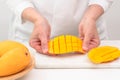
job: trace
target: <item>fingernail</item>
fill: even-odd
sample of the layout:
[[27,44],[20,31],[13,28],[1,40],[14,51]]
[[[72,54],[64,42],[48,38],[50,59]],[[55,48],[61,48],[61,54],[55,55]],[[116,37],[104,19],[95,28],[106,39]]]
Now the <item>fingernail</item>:
[[43,52],[44,53],[48,53],[48,49],[44,49]]
[[88,51],[88,48],[84,46],[83,45],[83,50]]

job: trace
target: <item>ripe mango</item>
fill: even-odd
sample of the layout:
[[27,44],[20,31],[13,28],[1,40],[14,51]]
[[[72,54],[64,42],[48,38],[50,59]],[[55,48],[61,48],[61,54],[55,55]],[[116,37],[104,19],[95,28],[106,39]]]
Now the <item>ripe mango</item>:
[[51,54],[66,54],[72,52],[76,52],[85,53],[82,49],[82,40],[79,38],[75,36],[69,35],[62,35],[57,37],[56,37],[50,40],[48,46],[50,55]]
[[89,59],[94,63],[96,64],[108,62],[112,61],[120,57],[120,51],[117,47],[107,46],[100,46],[102,47],[98,47],[91,50],[88,54]]
[[8,41],[4,41],[0,42],[0,76],[6,76],[14,74],[19,72],[24,69],[29,65],[31,61],[31,57],[29,52],[27,48],[25,46],[18,42],[7,40]]

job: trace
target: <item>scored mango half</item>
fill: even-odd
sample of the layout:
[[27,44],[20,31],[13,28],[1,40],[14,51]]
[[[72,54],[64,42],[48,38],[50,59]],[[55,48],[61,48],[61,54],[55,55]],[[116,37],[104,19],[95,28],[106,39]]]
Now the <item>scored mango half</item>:
[[52,54],[66,54],[72,52],[76,52],[85,53],[82,49],[82,40],[79,38],[75,36],[69,35],[63,35],[56,37],[50,40],[48,45],[49,47],[49,53]]
[[98,47],[91,50],[88,54],[89,59],[94,63],[96,64],[108,62],[112,61],[120,57],[120,51],[117,47],[107,46],[100,46],[102,47]]

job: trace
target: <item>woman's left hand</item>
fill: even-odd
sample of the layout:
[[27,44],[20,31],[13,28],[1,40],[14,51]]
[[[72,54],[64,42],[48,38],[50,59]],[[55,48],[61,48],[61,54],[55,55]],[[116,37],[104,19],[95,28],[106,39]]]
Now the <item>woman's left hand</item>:
[[97,47],[100,43],[100,41],[96,26],[96,21],[93,19],[89,19],[83,18],[85,19],[82,19],[80,24],[79,27],[79,31],[80,37],[83,41],[83,48],[82,46],[83,50],[85,50],[87,52],[91,49]]

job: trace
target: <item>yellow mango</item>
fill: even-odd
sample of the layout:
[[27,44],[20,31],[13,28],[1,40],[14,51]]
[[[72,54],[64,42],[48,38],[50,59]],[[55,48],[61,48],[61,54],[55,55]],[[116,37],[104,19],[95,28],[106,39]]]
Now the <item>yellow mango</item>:
[[77,43],[77,38],[74,36],[70,37],[72,38],[72,42],[75,43]]
[[53,54],[51,53],[55,52],[53,50],[53,44],[54,46],[53,41],[52,39],[49,43],[48,48],[49,46],[49,53]]
[[25,46],[15,41],[7,40],[5,41],[1,41],[0,44],[0,56],[7,52],[8,51],[14,48],[19,47],[19,48],[23,48],[27,49]]
[[105,56],[106,57],[103,57],[104,62],[108,62],[116,59],[119,57],[120,57],[120,51],[116,51],[111,53],[110,54]]
[[66,43],[71,43],[72,41],[72,36],[70,35],[66,35]]
[[[66,53],[66,47],[65,36],[63,35],[58,37],[59,39],[59,45],[60,43],[59,47],[60,51],[59,54]],[[54,47],[56,46],[55,44]],[[55,49],[54,48],[54,50],[55,50]],[[54,53],[55,53],[55,52],[54,51]]]
[[64,54],[72,52],[76,52],[85,53],[82,49],[82,40],[81,39],[71,35],[62,35],[57,37],[56,37],[50,40],[48,45],[49,47],[49,53],[52,54]]
[[117,47],[107,46],[103,46],[95,48],[91,50],[90,50],[88,54],[88,58],[94,63],[98,64],[99,63],[103,63],[112,61],[120,57],[120,52],[118,48]]
[[67,35],[66,38],[66,42],[67,44],[66,43],[67,52],[72,52],[72,39],[71,35]]
[[30,54],[28,50],[25,46],[18,42],[7,40],[8,41],[4,41],[0,42],[0,76],[6,76],[14,74],[19,72],[24,69],[30,64],[31,58]]
[[59,40],[58,42],[59,38],[55,37],[57,38],[54,38],[54,51],[55,53],[59,53]]

